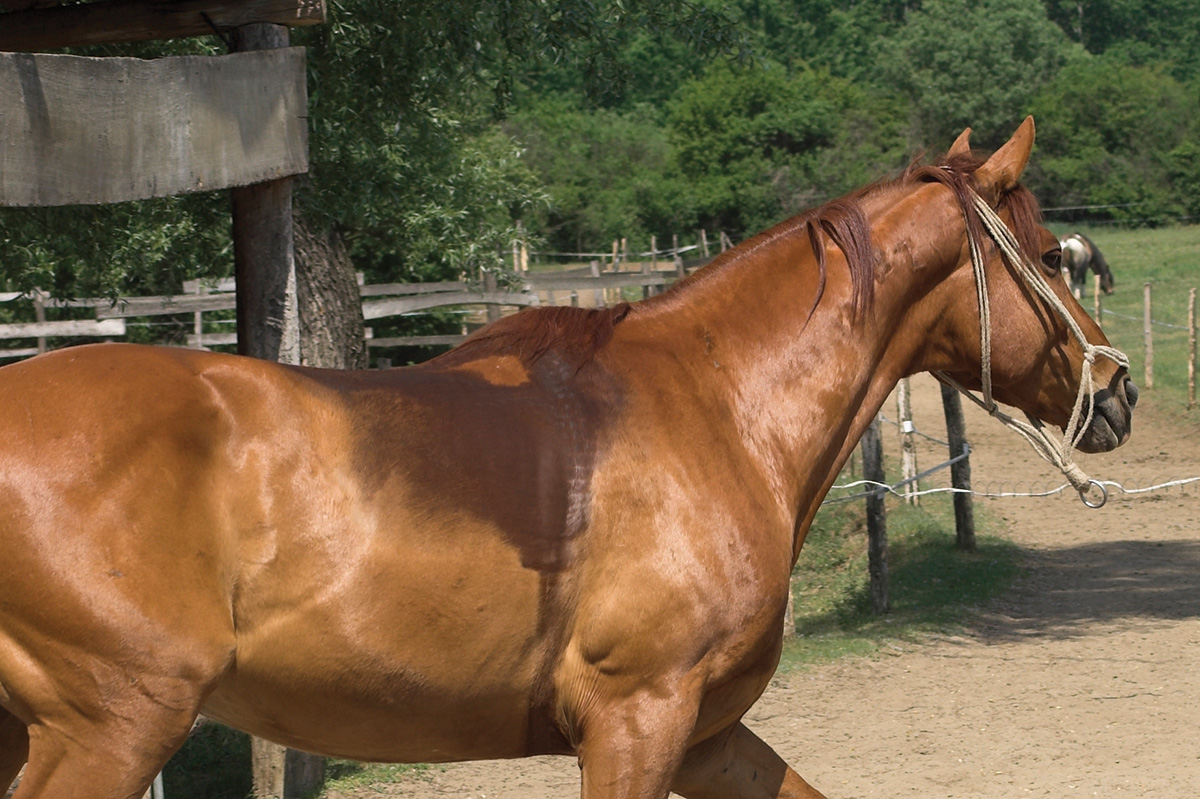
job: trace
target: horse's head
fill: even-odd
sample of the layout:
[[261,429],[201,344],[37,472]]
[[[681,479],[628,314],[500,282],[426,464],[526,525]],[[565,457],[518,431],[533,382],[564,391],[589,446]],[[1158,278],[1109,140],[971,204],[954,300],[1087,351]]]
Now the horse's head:
[[[951,273],[928,294],[936,311],[931,348],[920,361],[920,368],[942,373],[965,388],[990,391],[995,399],[1016,407],[1040,421],[1060,427],[1080,450],[1091,452],[1112,450],[1128,439],[1137,390],[1101,330],[1075,300],[1061,272],[1061,247],[1056,237],[1040,225],[1040,212],[1031,194],[1018,182],[1034,145],[1034,124],[1029,117],[1003,147],[981,163],[971,155],[968,142],[969,129],[958,138],[941,166],[923,170],[924,179],[945,185],[954,195],[958,213],[959,251]],[[972,239],[977,244],[991,323],[981,323],[983,298],[971,259]],[[997,216],[1011,232],[1008,254],[1001,254],[1000,236],[988,227]],[[983,357],[985,345],[990,351],[990,359]]]

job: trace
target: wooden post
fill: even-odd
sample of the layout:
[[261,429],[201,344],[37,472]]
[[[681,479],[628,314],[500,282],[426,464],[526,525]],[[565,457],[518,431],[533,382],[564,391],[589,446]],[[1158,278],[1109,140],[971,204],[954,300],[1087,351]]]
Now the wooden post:
[[[657,238],[653,234],[650,239],[650,259],[646,271],[647,274],[657,274]],[[659,286],[645,286],[643,297],[647,297],[655,295],[661,290]]]
[[[868,488],[870,492],[866,498],[866,515],[868,534],[868,565],[873,613],[880,614],[888,612],[890,606],[888,581],[886,513],[884,501],[886,489],[872,490]],[[879,417],[876,417],[863,434],[861,444],[864,479],[880,483],[885,482]]]
[[[907,377],[902,379],[898,385],[897,399],[902,460],[902,479],[907,480],[914,478],[918,471],[911,406],[911,390],[910,381]],[[904,498],[906,503],[912,505],[920,505],[918,481],[914,481],[904,486]]]
[[673,233],[672,242],[672,252],[673,260],[677,276],[680,277],[685,277],[685,272],[683,262],[679,254],[678,235]]
[[[300,363],[299,328],[292,218],[292,182],[289,177],[231,189],[232,209],[232,233],[235,261],[238,348],[239,354],[294,364]],[[254,24],[235,29],[232,48],[237,52],[287,47],[289,30],[282,26],[269,24]]]
[[[605,307],[604,293],[602,289],[597,288],[593,290],[594,296],[594,304],[596,308]],[[591,275],[596,278],[600,277],[599,265],[598,261],[593,260],[589,263]]]
[[1151,301],[1151,283],[1147,282],[1143,285],[1144,293],[1144,306],[1143,323],[1145,360],[1144,365],[1144,386],[1148,389],[1153,389],[1153,347]]
[[[498,285],[495,272],[490,270],[484,270],[483,277],[484,289],[485,293],[492,293],[498,291]],[[498,320],[501,316],[500,307],[490,303],[485,306],[487,323],[489,324]]]
[[1093,281],[1094,285],[1093,305],[1094,303],[1094,319],[1098,327],[1103,328],[1102,315],[1102,301],[1101,280],[1100,275],[1096,274]]
[[[956,491],[953,495],[956,530],[956,545],[959,550],[974,551],[976,547],[973,517],[973,499],[971,493],[971,479],[969,458],[965,458],[951,465],[951,482]],[[949,452],[952,459],[969,450],[960,396],[956,389],[941,383],[941,392],[948,436]]]
[[699,232],[702,254],[704,258],[708,258],[710,254],[706,231],[703,227]]
[[794,612],[794,601],[793,586],[789,575],[787,601],[785,611],[783,630],[783,637],[785,640],[795,637],[796,633],[796,628]]
[[[300,364],[300,339],[292,216],[292,179],[282,178],[231,190],[237,305],[238,353],[291,364]],[[291,799],[314,792],[324,779],[324,758],[288,750],[274,743],[252,739],[254,794],[261,799]],[[234,51],[264,50],[288,46],[288,28],[271,24],[254,24],[235,29],[233,37]]]
[[[36,322],[43,323],[46,321],[44,297],[42,290],[39,288],[34,288],[32,294]],[[36,345],[38,354],[44,354],[47,350],[47,340],[45,336],[38,336]]]
[[[652,272],[652,261],[648,260],[642,260],[640,264],[640,271],[643,276],[649,276]],[[642,299],[646,299],[653,295],[652,287],[649,284],[642,287]],[[651,240],[653,250],[653,236]],[[653,258],[653,254],[651,254],[651,258]]]
[[1189,293],[1187,318],[1188,334],[1188,410],[1195,408],[1196,338],[1196,288],[1190,288]]

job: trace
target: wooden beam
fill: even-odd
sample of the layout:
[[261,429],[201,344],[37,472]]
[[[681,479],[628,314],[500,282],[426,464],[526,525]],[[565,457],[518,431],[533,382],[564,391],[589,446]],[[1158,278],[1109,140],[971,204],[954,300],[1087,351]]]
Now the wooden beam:
[[26,323],[0,324],[0,339],[34,338],[41,337],[111,337],[124,336],[126,331],[124,319],[98,320],[72,320]]
[[216,294],[212,295],[178,295],[171,297],[128,298],[119,300],[116,304],[101,305],[96,308],[97,319],[141,317],[145,316],[160,316],[187,313],[232,310],[236,308],[236,297],[232,294]]
[[31,206],[108,203],[247,185],[307,171],[307,97],[304,48],[286,48],[213,57],[179,57],[150,60],[0,52],[0,206]]
[[461,291],[369,301],[363,303],[364,319],[369,320],[401,315],[434,308],[473,304],[520,306],[535,306],[539,304],[538,298],[533,295],[500,291]]
[[325,0],[183,0],[179,2],[162,2],[158,0],[100,0],[96,2],[12,12],[0,15],[0,51],[17,52],[35,52],[100,44],[189,37],[222,33],[248,24],[271,23],[292,27],[322,24],[325,20]]

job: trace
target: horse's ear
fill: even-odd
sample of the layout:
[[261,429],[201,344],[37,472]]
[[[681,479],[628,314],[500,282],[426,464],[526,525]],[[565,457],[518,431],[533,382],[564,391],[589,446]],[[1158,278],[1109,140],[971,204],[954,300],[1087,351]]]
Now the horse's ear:
[[960,135],[954,141],[947,153],[947,157],[952,157],[958,155],[970,155],[970,144],[969,140],[972,129],[969,127],[964,129]]
[[1027,116],[1009,141],[993,154],[975,173],[977,184],[981,192],[995,197],[1012,188],[1017,184],[1032,152],[1035,135],[1034,121],[1032,116]]

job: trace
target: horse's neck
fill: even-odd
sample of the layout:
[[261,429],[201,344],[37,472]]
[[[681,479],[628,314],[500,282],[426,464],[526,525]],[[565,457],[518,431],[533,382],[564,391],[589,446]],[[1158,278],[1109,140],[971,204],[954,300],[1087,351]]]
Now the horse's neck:
[[784,512],[798,515],[798,527],[806,527],[809,508],[824,496],[856,442],[909,365],[920,342],[905,342],[894,334],[907,309],[903,269],[890,270],[888,289],[860,319],[851,312],[851,286],[845,264],[831,252],[823,295],[814,307],[821,278],[805,236],[799,234],[767,243],[748,254],[721,266],[716,274],[681,287],[680,295],[656,310],[671,318],[675,349],[694,360],[706,390],[726,405],[727,416],[772,488]]

